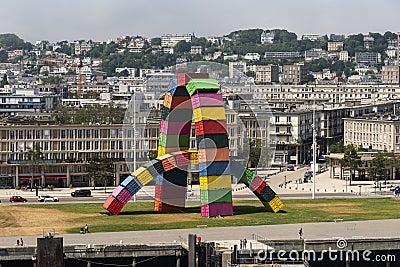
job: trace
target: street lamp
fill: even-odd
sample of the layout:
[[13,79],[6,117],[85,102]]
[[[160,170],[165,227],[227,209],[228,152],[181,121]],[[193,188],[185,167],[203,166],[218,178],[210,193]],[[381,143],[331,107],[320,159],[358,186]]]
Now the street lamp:
[[[312,130],[313,150],[313,186],[312,195],[312,199],[315,199],[316,183],[316,128],[315,116],[316,118],[315,111],[315,95],[313,95],[313,119]],[[314,88],[313,86],[312,91],[314,94]]]

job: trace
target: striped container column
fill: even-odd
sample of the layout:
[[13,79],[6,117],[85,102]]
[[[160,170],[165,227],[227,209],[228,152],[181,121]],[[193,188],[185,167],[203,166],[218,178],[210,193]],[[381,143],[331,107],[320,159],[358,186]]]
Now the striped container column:
[[169,153],[184,151],[188,149],[190,140],[191,123],[192,115],[192,110],[190,98],[185,87],[178,85],[178,79],[173,79],[168,88],[168,93],[164,94],[164,99],[162,111],[162,116],[160,124],[160,133],[158,145],[158,158],[162,163],[164,172],[156,181],[155,211],[179,210],[185,207],[185,203],[187,179],[187,167],[189,161],[188,159],[185,167],[182,161],[185,156],[189,157],[189,153],[174,155]]
[[231,178],[229,168],[229,153],[228,140],[226,128],[226,117],[222,95],[217,93],[219,86],[215,80],[211,79],[193,79],[188,83],[187,88],[191,96],[196,133],[196,137],[198,146],[198,159],[199,165],[200,187],[201,215],[204,217],[228,216],[233,214],[232,205],[232,201]]

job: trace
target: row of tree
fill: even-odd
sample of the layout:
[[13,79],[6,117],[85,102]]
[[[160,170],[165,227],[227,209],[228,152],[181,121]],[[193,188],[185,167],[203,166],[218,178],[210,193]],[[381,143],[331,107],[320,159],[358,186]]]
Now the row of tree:
[[343,142],[331,147],[335,149],[330,150],[331,153],[344,153],[343,159],[340,159],[340,163],[343,169],[350,171],[350,184],[351,186],[351,181],[355,179],[357,173],[364,176],[369,180],[383,180],[390,179],[390,175],[396,175],[400,167],[400,157],[392,152],[377,152],[372,159],[372,160],[365,162],[362,161],[361,157],[358,153],[360,151],[357,146],[351,145],[343,146]]
[[102,105],[98,104],[90,105],[82,107],[76,109],[72,108],[68,108],[64,106],[61,106],[53,111],[52,117],[57,123],[62,124],[122,124],[124,119],[126,109],[122,107],[118,106],[112,102],[107,105]]

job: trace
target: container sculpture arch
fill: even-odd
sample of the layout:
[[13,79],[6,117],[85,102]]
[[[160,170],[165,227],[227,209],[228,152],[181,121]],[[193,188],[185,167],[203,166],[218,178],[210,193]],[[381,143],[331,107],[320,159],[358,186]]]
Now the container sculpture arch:
[[[136,170],[121,183],[112,193],[103,205],[106,210],[115,215],[119,214],[125,204],[145,185],[155,178],[156,182],[155,191],[155,211],[164,211],[184,209],[185,205],[187,180],[188,172],[197,166],[200,179],[201,216],[205,217],[226,216],[233,215],[231,181],[231,175],[238,177],[240,181],[250,188],[268,210],[278,212],[284,206],[280,199],[265,181],[255,175],[255,173],[234,161],[230,160],[228,142],[225,111],[219,84],[215,79],[209,79],[207,73],[179,73],[177,79],[172,80],[164,97],[158,147],[158,157],[150,161]],[[192,118],[194,121],[198,151],[189,150]]]

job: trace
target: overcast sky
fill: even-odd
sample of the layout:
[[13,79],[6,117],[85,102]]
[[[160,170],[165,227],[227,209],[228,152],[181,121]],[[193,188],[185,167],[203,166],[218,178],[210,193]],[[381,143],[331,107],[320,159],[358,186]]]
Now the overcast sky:
[[236,30],[253,28],[272,29],[279,28],[295,32],[299,37],[303,34],[309,33],[328,34],[332,33],[343,34],[348,34],[391,31],[396,32],[400,31],[400,0],[394,0],[267,0],[115,0],[3,0],[1,6],[0,33],[14,33],[23,39],[32,42],[39,40],[59,41],[64,40],[91,39],[95,41],[104,41],[127,35],[141,35],[147,37],[155,37],[167,33],[177,34],[194,32],[196,36],[221,36]]

